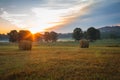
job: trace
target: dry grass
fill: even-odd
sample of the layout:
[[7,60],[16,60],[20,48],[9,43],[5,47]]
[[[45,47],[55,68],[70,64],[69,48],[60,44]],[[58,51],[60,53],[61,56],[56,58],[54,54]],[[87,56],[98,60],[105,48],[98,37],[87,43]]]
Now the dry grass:
[[120,80],[120,56],[120,48],[118,47],[94,47],[90,46],[90,48],[86,48],[86,49],[79,48],[79,43],[78,45],[70,44],[67,47],[66,44],[68,45],[68,43],[64,44],[63,43],[61,47],[61,43],[57,43],[52,45],[53,44],[46,45],[42,44],[34,45],[32,50],[30,51],[22,51],[18,50],[17,45],[13,45],[13,44],[4,46],[0,46],[0,80]]

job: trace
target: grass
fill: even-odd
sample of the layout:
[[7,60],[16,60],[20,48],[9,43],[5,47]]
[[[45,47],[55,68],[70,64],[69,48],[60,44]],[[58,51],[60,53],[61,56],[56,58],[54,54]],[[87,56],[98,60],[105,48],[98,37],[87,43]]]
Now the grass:
[[33,48],[31,51],[22,51],[18,50],[17,44],[7,43],[0,43],[0,80],[120,80],[120,48],[119,46],[115,47],[110,47],[107,45],[113,45],[115,44],[120,45],[120,42],[116,40],[100,40],[89,44],[91,45],[90,46],[90,48],[86,49],[79,48],[79,43],[77,42],[67,42],[47,43],[34,43]]

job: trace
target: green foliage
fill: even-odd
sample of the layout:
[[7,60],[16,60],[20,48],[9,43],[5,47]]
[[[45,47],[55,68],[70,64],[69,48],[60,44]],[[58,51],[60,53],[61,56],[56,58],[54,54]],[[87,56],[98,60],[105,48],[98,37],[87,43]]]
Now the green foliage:
[[51,33],[50,31],[50,39],[52,42],[56,42],[57,40],[58,34],[56,32],[52,31]]
[[114,34],[110,34],[109,36],[111,39],[115,39],[120,38],[118,36]]
[[49,32],[45,32],[44,35],[44,40],[47,42],[49,42],[50,38],[50,33]]
[[18,33],[16,30],[12,30],[12,32],[11,30],[9,34],[8,32],[9,38],[10,43],[11,42],[15,42],[23,40],[28,40],[32,41],[33,37],[31,32],[27,30],[20,30]]
[[44,40],[47,42],[56,42],[57,40],[58,34],[56,32],[52,31],[53,32],[45,32],[44,35]]
[[17,42],[18,38],[18,32],[15,30],[11,30],[9,34],[8,32],[9,40],[11,42]]
[[87,37],[90,41],[94,41],[95,40],[100,39],[100,31],[99,30],[94,28],[95,27],[90,27],[89,29],[88,27],[87,33]]
[[73,38],[77,41],[79,41],[83,36],[82,30],[79,28],[75,28],[73,31]]
[[18,34],[18,40],[21,41],[22,40],[26,40],[33,41],[33,36],[31,32],[27,30],[20,30]]
[[108,26],[100,28],[99,29],[101,33],[101,39],[115,39],[120,38],[120,26]]
[[41,41],[43,40],[43,34],[37,33],[35,34],[34,35],[34,41],[38,41],[36,42]]

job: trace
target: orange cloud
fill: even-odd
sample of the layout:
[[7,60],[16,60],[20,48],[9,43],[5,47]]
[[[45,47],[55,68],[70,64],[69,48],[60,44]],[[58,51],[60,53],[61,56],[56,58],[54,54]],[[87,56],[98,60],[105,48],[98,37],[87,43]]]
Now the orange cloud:
[[83,0],[81,1],[80,2],[80,3],[75,5],[75,4],[69,7],[65,8],[57,9],[45,7],[37,7],[31,8],[31,12],[32,14],[29,13],[29,12],[25,14],[13,14],[9,13],[3,9],[2,10],[3,14],[0,16],[4,19],[8,21],[15,26],[17,26],[19,28],[23,29],[27,29],[33,32],[33,33],[41,31],[42,33],[42,31],[51,30],[56,28],[63,27],[63,26],[68,24],[77,19],[77,17],[84,15],[87,11],[88,13],[89,7],[89,6],[93,4],[93,1]]

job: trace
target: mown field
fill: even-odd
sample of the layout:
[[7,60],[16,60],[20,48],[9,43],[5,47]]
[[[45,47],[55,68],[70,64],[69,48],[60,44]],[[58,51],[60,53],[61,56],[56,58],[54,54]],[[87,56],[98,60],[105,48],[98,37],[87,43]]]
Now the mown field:
[[116,40],[101,40],[91,43],[90,44],[90,48],[86,49],[88,48],[84,49],[79,47],[79,42],[66,42],[48,43],[34,43],[33,45],[33,49],[30,51],[20,51],[17,46],[17,44],[9,43],[0,43],[0,80],[120,80],[120,39]]

